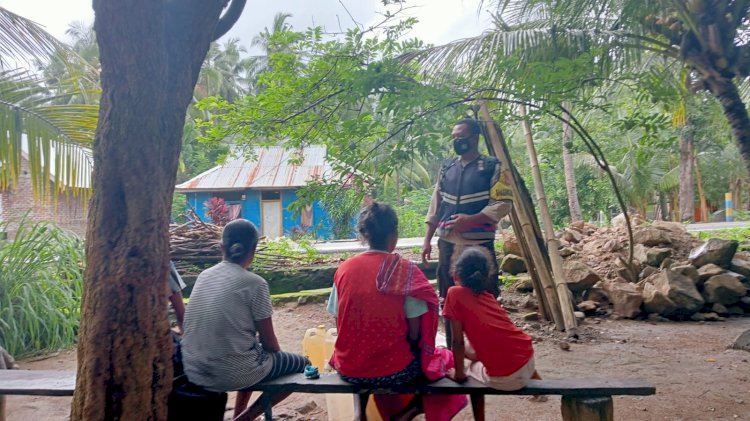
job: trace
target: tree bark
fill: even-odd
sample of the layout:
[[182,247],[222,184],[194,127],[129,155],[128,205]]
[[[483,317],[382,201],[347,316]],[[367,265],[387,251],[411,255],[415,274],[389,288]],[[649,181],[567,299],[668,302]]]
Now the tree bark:
[[[570,119],[570,115],[567,111],[563,116],[564,120],[563,127],[562,152],[565,182],[568,199],[569,210],[571,219],[571,222],[582,221],[582,215],[577,194],[577,189],[573,159],[571,154],[572,142],[572,128],[569,123]],[[570,111],[573,105],[567,100],[563,105],[566,110]]]
[[734,188],[732,191],[732,200],[734,203],[734,209],[742,209],[742,178],[738,178],[736,183],[734,184]]
[[746,107],[741,98],[737,88],[732,79],[711,75],[705,79],[706,84],[712,94],[717,97],[730,124],[735,141],[745,164],[747,172],[750,176],[750,119]]
[[680,140],[679,183],[679,222],[694,222],[695,206],[695,183],[693,175],[694,145],[694,137],[693,126],[689,123],[683,128]]
[[220,0],[135,1],[94,0],[95,28],[100,49],[102,94],[98,125],[94,145],[93,193],[89,212],[86,248],[87,261],[79,338],[76,390],[71,409],[71,420],[166,420],[167,400],[172,381],[171,348],[167,318],[167,285],[169,252],[168,225],[185,115],[202,62],[206,54],[224,2]]
[[654,219],[665,220],[670,220],[669,216],[670,210],[667,203],[667,198],[665,193],[659,190],[658,195],[658,209],[656,209],[654,215]]

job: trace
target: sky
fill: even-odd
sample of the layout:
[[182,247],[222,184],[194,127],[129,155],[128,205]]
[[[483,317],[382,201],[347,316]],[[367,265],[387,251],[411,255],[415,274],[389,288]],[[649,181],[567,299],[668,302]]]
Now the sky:
[[[281,12],[293,14],[287,21],[297,30],[319,25],[324,27],[327,32],[338,32],[342,29],[353,27],[355,23],[362,27],[368,27],[382,18],[375,11],[383,8],[380,0],[250,0],[245,7],[242,16],[232,29],[222,40],[231,37],[240,39],[240,44],[249,48],[253,37],[272,25],[274,14]],[[482,0],[411,0],[407,4],[410,8],[405,12],[420,21],[409,34],[431,44],[440,45],[454,40],[478,35],[490,25],[489,15],[485,12],[478,13],[478,5]],[[92,24],[94,17],[91,0],[0,0],[0,6],[12,12],[37,22],[58,39],[67,40],[65,32],[71,22],[76,21]]]

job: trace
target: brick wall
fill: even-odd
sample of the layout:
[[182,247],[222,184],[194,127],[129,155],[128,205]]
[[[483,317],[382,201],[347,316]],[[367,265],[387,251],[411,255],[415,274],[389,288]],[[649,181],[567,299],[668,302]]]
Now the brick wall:
[[52,222],[81,236],[85,237],[86,225],[86,211],[83,200],[79,197],[68,197],[64,192],[58,196],[57,207],[51,200],[51,192],[50,199],[44,201],[40,199],[34,200],[33,192],[27,159],[22,159],[21,172],[18,182],[15,186],[0,192],[0,220],[9,222],[8,237],[13,238],[17,229],[19,219],[28,212],[27,218],[34,221],[47,221]]

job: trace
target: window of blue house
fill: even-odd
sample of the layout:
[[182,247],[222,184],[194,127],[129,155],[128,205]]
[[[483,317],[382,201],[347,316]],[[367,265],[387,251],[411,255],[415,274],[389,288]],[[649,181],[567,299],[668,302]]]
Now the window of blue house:
[[214,196],[224,199],[225,204],[227,208],[227,216],[228,220],[238,219],[243,217],[242,210],[242,205],[244,193],[243,191],[228,191],[224,192],[217,192]]

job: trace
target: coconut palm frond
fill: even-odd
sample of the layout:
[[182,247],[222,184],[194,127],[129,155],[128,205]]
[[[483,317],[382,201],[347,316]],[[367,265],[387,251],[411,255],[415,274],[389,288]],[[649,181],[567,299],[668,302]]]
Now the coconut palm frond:
[[65,48],[63,44],[48,33],[39,25],[30,20],[15,14],[0,6],[0,43],[0,68],[8,68],[17,67],[14,62],[19,61],[31,62],[33,60],[45,61],[57,48]]
[[517,67],[522,68],[530,63],[550,62],[561,59],[574,59],[584,54],[597,54],[596,65],[611,68],[624,68],[640,61],[643,49],[630,47],[637,44],[645,44],[651,41],[636,38],[626,41],[628,34],[620,31],[596,31],[584,28],[562,28],[538,25],[525,24],[521,27],[505,31],[495,30],[485,32],[479,36],[455,41],[451,43],[422,50],[410,52],[400,57],[403,63],[415,63],[420,67],[425,77],[440,80],[448,80],[458,74],[470,81],[501,80],[500,71],[508,59],[517,60]]
[[657,182],[658,189],[662,191],[666,191],[675,188],[679,186],[680,179],[679,170],[679,166],[676,166],[671,169],[662,175]]
[[89,148],[93,140],[99,108],[95,105],[67,105],[49,106],[44,94],[44,90],[36,77],[22,72],[0,72],[0,190],[16,184],[20,175],[22,159],[28,159],[31,181],[36,195],[46,197],[50,191],[50,182],[54,182],[55,188],[52,192],[55,196],[61,191],[76,194],[88,195],[90,174],[93,168],[93,162]]
[[750,78],[747,78],[738,84],[738,89],[743,102],[747,104],[750,99]]

